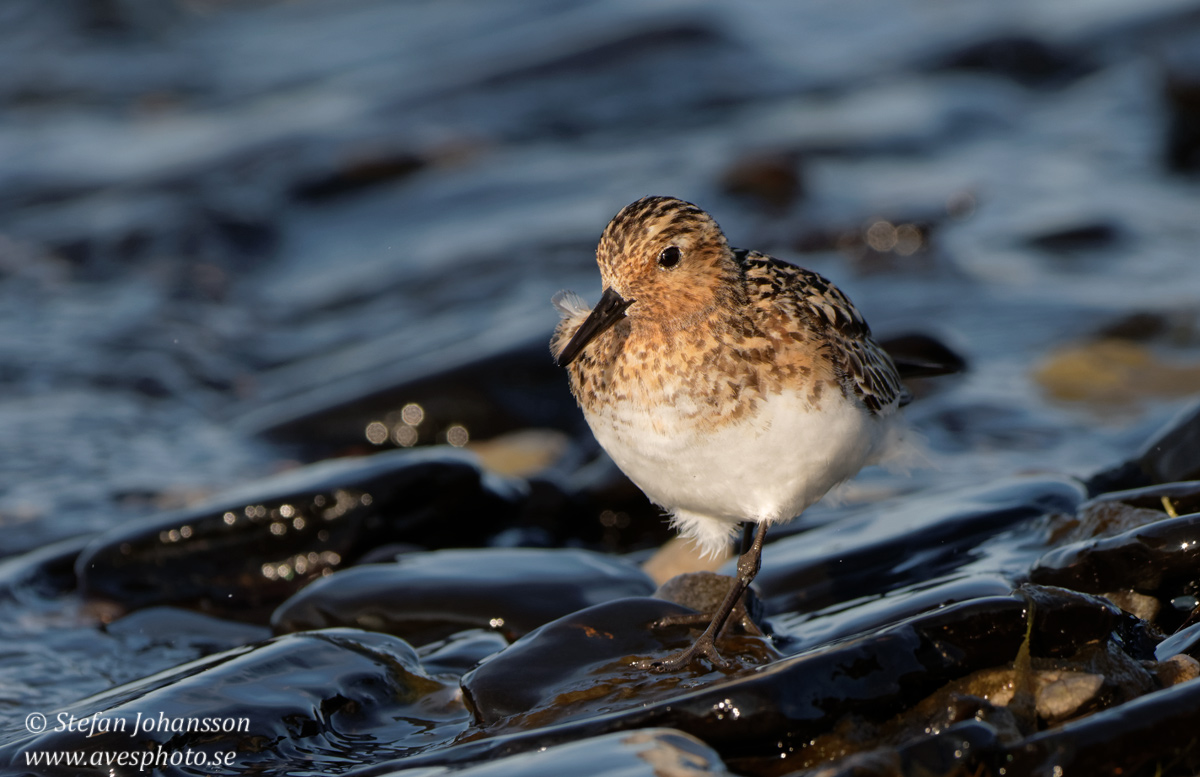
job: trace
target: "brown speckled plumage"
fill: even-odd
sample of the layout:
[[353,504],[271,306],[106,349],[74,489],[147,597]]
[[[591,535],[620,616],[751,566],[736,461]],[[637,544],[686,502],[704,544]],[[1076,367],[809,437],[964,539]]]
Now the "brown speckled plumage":
[[[891,360],[871,337],[870,329],[848,298],[824,277],[757,252],[730,248],[716,221],[698,207],[673,198],[649,196],[626,207],[607,225],[596,253],[604,285],[634,301],[623,320],[591,341],[568,367],[572,389],[582,407],[629,401],[674,404],[683,391],[695,399],[692,412],[714,426],[736,421],[755,412],[763,397],[790,388],[805,391],[812,405],[819,406],[829,391],[860,402],[871,413],[889,412],[908,399]],[[563,318],[552,342],[552,353],[559,354],[581,323],[584,310]],[[661,269],[654,260],[670,244],[682,248],[682,261],[672,269]]]

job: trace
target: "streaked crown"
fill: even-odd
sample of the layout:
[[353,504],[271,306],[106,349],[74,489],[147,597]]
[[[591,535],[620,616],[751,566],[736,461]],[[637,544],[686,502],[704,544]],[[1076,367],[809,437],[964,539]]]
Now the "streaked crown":
[[693,204],[672,197],[650,196],[624,207],[606,227],[598,245],[597,260],[605,288],[612,288],[625,299],[633,301],[626,313],[631,318],[654,318],[668,328],[687,326],[720,304],[729,303],[743,294],[739,269],[722,230],[711,216]]

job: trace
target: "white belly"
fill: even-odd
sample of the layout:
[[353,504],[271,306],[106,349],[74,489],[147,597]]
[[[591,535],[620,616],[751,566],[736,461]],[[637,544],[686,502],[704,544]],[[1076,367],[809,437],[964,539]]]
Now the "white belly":
[[759,405],[756,416],[718,429],[685,417],[672,407],[634,407],[624,402],[587,417],[594,434],[613,460],[652,501],[671,512],[681,533],[696,540],[705,551],[715,553],[723,547],[740,521],[771,522],[788,520],[822,497],[830,489],[853,476],[865,465],[878,459],[899,415],[873,416],[848,401],[832,398],[815,408],[796,393],[775,394]]

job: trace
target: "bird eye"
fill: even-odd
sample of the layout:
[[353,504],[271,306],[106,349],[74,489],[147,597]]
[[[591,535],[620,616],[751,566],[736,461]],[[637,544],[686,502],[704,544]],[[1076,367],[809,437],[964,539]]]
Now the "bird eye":
[[675,267],[681,259],[681,252],[678,247],[672,245],[662,250],[658,257],[657,262],[661,268],[668,269]]

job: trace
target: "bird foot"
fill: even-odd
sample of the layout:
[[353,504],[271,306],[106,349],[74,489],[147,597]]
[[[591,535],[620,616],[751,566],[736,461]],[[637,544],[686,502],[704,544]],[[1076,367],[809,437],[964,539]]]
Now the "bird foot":
[[713,639],[706,634],[696,640],[692,645],[685,649],[664,658],[656,659],[640,659],[632,663],[633,668],[651,671],[657,673],[664,673],[676,671],[695,665],[699,668],[705,668],[699,663],[705,659],[716,669],[727,672],[733,668],[733,664],[722,657],[717,650]]

